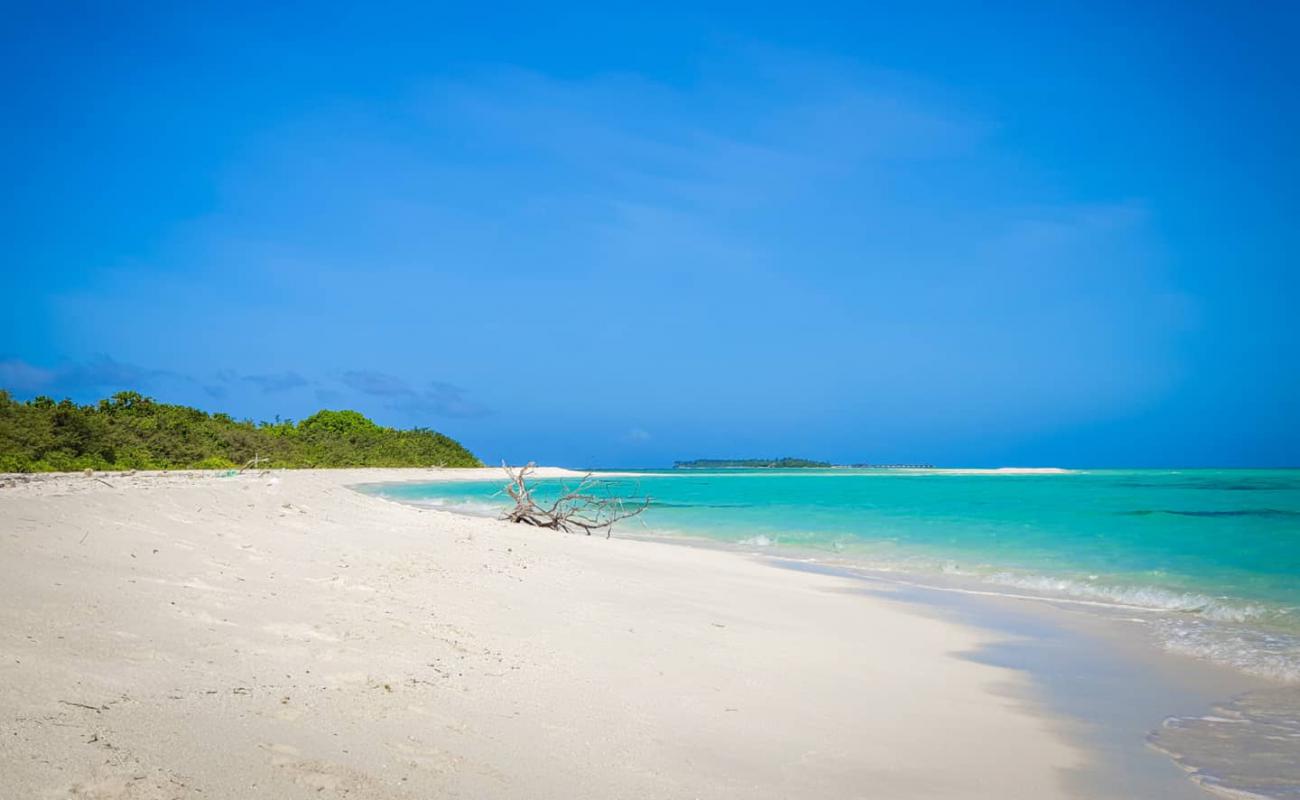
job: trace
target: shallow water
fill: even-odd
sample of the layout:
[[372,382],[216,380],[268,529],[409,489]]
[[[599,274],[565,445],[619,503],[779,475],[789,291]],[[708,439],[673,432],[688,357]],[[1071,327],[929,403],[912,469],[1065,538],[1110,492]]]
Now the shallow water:
[[1206,789],[1230,797],[1255,797],[1276,800],[1297,800],[1300,796],[1300,692],[1291,687],[1245,693],[1215,706],[1203,714],[1170,717],[1148,738],[1153,747],[1169,755],[1192,775],[1193,780]]
[[[1300,681],[1300,470],[1093,471],[1067,474],[985,475],[856,470],[729,470],[652,473],[606,479],[604,489],[618,496],[651,495],[654,505],[636,524],[654,530],[916,574],[969,576],[992,589],[1168,612],[1155,626],[1162,644],[1172,650],[1209,658],[1264,677]],[[382,493],[401,499],[452,506],[461,510],[493,513],[505,503],[497,483],[390,485]],[[558,491],[563,481],[540,481],[542,496]]]
[[[623,534],[686,537],[769,554],[896,575],[916,586],[983,595],[1038,598],[1107,616],[1131,616],[1157,647],[1276,682],[1275,692],[1224,699],[1219,706],[1152,722],[1151,745],[1169,754],[1207,789],[1233,796],[1300,798],[1300,579],[1300,470],[1117,470],[1018,475],[836,469],[784,471],[763,470],[673,471],[602,477],[602,490],[616,497],[652,497],[649,512],[622,529]],[[507,504],[499,482],[390,484],[371,489],[387,497],[469,513],[497,515]],[[538,481],[539,496],[555,496],[565,481]]]

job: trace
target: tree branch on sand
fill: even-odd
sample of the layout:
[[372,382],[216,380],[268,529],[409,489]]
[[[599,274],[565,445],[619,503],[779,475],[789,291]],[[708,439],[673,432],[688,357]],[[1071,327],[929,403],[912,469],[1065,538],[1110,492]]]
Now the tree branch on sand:
[[560,531],[590,533],[603,530],[608,539],[613,525],[617,522],[637,516],[646,510],[651,502],[649,497],[641,498],[635,505],[628,505],[623,499],[607,493],[601,495],[596,493],[602,484],[588,472],[575,488],[564,487],[561,496],[549,504],[537,501],[533,494],[534,487],[528,483],[528,475],[537,469],[533,461],[517,469],[503,462],[503,467],[510,479],[504,490],[516,504],[502,518],[507,521]]

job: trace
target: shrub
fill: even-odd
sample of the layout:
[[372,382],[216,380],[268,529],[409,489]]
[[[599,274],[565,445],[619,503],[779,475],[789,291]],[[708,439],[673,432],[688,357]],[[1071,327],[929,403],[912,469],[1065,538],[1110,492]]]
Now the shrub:
[[323,410],[294,425],[290,420],[258,424],[183,406],[160,403],[137,392],[120,392],[93,405],[78,406],[69,400],[58,402],[44,396],[22,403],[0,389],[0,471],[14,472],[95,469],[171,469],[188,468],[225,469],[244,464],[256,455],[277,467],[429,466],[433,464],[457,467],[481,466],[480,461],[454,439],[428,429],[398,430],[381,426],[353,410]]

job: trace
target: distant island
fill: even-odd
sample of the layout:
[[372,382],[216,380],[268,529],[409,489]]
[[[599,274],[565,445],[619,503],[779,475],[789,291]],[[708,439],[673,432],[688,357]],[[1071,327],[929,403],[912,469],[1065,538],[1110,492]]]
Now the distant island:
[[933,465],[920,463],[899,463],[881,464],[859,463],[848,465],[805,459],[785,457],[777,459],[699,459],[674,462],[673,469],[720,469],[743,468],[778,469],[815,468],[854,469],[934,469]]
[[0,473],[95,470],[230,469],[252,463],[274,468],[369,467],[479,467],[482,463],[460,443],[440,433],[422,427],[403,431],[379,425],[354,410],[322,410],[296,423],[290,420],[257,423],[185,406],[161,403],[134,391],[120,392],[91,406],[40,396],[22,403],[0,389]]
[[828,468],[833,466],[831,463],[806,459],[785,457],[777,459],[699,459],[674,462],[674,469],[711,469],[734,468],[770,468],[777,469],[800,468]]

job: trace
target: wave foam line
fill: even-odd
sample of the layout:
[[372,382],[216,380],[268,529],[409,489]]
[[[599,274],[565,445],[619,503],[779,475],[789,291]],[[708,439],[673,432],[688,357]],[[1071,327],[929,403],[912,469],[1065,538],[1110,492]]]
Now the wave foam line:
[[[884,575],[868,570],[872,579],[900,586],[972,596],[1035,601],[1054,604],[1063,604],[1109,610],[1124,610],[1149,615],[1128,620],[1157,626],[1153,633],[1159,646],[1166,650],[1231,667],[1246,673],[1286,683],[1300,683],[1300,637],[1277,635],[1225,626],[1229,621],[1178,607],[1155,606],[1112,600],[1102,600],[940,585]],[[1179,595],[1158,590],[1174,598]]]

